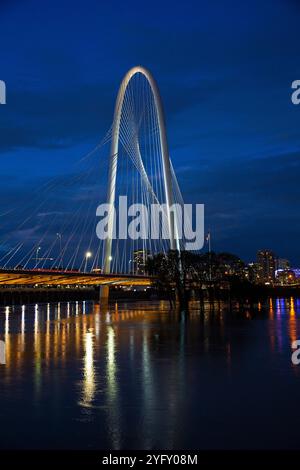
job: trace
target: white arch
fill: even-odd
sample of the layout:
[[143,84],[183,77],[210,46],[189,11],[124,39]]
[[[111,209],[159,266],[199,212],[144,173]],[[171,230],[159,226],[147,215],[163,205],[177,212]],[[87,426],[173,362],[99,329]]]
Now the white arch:
[[[175,234],[174,220],[171,217],[170,208],[173,203],[173,198],[171,178],[171,171],[166,131],[162,103],[157,84],[149,71],[145,68],[141,66],[136,66],[129,70],[124,77],[120,86],[115,106],[112,133],[111,153],[110,160],[107,198],[107,202],[113,207],[115,202],[115,194],[118,156],[119,142],[119,134],[122,110],[125,93],[128,85],[133,76],[139,73],[143,74],[149,83],[153,96],[157,115],[163,168],[163,176],[167,211],[167,215],[170,237],[170,248],[179,250],[179,241]],[[110,274],[113,227],[113,210],[108,215],[108,236],[105,241],[104,256],[104,261],[103,272]]]

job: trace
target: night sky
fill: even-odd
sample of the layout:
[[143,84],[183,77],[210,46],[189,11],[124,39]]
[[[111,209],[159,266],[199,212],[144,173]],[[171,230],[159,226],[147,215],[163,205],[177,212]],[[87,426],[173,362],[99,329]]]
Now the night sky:
[[7,88],[7,104],[0,107],[1,213],[18,197],[22,202],[30,201],[33,188],[52,176],[67,177],[73,162],[95,146],[111,125],[115,98],[122,77],[130,67],[140,64],[150,69],[159,85],[165,108],[171,157],[186,201],[205,203],[206,227],[211,229],[213,250],[235,252],[247,261],[253,260],[259,248],[272,248],[279,256],[289,258],[294,266],[300,265],[300,222],[298,217],[300,200],[300,107],[291,103],[291,82],[300,78],[299,42],[300,20],[300,4],[297,0],[247,1],[158,1],[146,2],[85,0],[80,2],[48,0],[0,0],[0,40],[1,48],[0,79],[5,80]]

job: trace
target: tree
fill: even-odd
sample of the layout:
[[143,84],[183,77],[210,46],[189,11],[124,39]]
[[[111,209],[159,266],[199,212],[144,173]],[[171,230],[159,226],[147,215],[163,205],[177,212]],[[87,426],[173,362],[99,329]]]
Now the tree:
[[149,258],[147,268],[149,274],[155,276],[154,285],[169,298],[171,306],[173,306],[174,300],[174,290],[181,310],[187,310],[189,295],[192,289],[198,292],[200,301],[204,301],[203,293],[205,288],[209,294],[210,298],[214,298],[215,293],[224,281],[229,288],[235,287],[244,280],[244,264],[240,258],[229,253],[216,253],[212,252],[208,253],[198,254],[188,251],[182,251],[180,252],[171,250],[166,254],[157,254]]
[[181,264],[181,262],[178,251],[174,250],[170,250],[167,255],[160,253],[148,258],[146,270],[149,274],[155,276],[154,285],[158,290],[166,295],[170,302],[171,307],[173,307],[174,301],[174,294],[176,293],[180,306],[183,307],[186,303],[184,298],[183,279]]

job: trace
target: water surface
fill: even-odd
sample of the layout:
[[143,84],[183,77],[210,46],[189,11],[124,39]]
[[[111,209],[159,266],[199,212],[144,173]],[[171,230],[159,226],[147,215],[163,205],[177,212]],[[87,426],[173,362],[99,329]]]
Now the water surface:
[[109,311],[102,311],[99,305],[91,302],[78,302],[34,305],[0,308],[0,338],[6,342],[6,365],[0,365],[0,447],[10,449],[175,449],[300,448],[298,436],[300,383],[300,367],[291,363],[291,342],[300,337],[300,299],[274,299],[259,307],[259,311],[228,312],[225,305],[212,311],[207,305],[203,314],[195,303],[189,316],[170,312],[166,303],[121,303],[111,306]]

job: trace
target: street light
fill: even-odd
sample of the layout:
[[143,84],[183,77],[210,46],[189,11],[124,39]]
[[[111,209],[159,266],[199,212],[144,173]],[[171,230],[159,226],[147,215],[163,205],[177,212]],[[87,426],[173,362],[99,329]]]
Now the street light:
[[60,250],[59,252],[60,264],[59,268],[62,269],[63,267],[63,261],[62,244],[62,234],[60,233],[56,233],[56,235],[59,240],[59,250]]
[[88,259],[92,257],[92,253],[89,251],[88,250],[85,254],[85,259],[84,272],[87,272],[87,265]]
[[35,268],[37,268],[38,263],[39,259],[38,256],[40,249],[41,251],[41,246],[38,246],[36,252],[36,261]]

